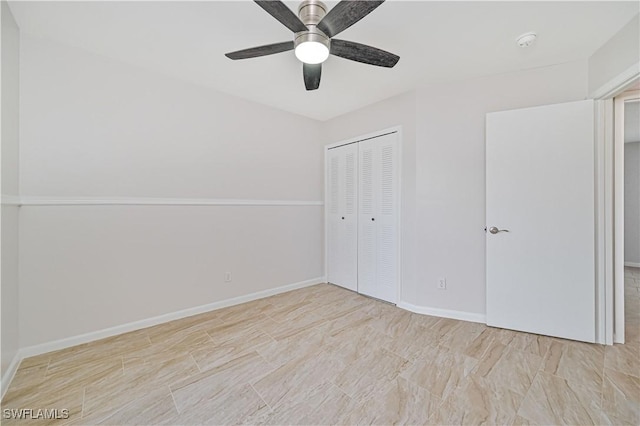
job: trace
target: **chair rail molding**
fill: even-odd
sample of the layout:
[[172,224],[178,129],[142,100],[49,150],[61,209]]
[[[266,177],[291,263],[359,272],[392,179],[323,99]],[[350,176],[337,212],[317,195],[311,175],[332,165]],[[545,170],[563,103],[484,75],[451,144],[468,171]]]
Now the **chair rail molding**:
[[53,197],[24,196],[10,199],[12,203],[22,206],[69,206],[132,205],[181,206],[323,206],[325,202],[317,200],[276,200],[254,199],[228,199],[206,198],[164,198],[142,197]]

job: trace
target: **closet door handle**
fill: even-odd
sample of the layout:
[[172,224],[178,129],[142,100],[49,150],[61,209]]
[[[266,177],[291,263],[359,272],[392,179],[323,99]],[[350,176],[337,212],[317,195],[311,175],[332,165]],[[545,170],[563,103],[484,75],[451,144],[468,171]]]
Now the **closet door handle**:
[[342,217],[342,220],[346,219],[344,218],[346,217]]
[[375,221],[375,218],[371,218],[372,221]]

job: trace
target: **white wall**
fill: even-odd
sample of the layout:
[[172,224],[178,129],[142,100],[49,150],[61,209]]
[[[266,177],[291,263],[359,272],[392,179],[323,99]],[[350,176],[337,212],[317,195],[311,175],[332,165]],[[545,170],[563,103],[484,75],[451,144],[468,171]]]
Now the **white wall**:
[[588,93],[592,94],[605,85],[626,71],[631,67],[635,66],[637,74],[640,61],[640,14],[636,14],[621,30],[602,46],[589,58],[588,65]]
[[[235,98],[52,42],[24,37],[21,46],[21,192],[24,197],[138,197],[322,201],[323,164],[318,122]],[[20,346],[29,346],[323,276],[323,231],[322,206],[93,206],[23,206],[21,214],[21,273]],[[226,270],[233,273],[232,283],[222,283]]]
[[624,250],[625,263],[633,263],[640,266],[640,142],[633,142],[631,143],[625,143],[624,176],[624,200],[625,204],[624,239],[625,243]]
[[18,277],[18,216],[19,207],[15,204],[11,204],[11,199],[16,199],[18,194],[19,122],[19,55],[20,37],[19,30],[9,9],[6,2],[2,0],[0,13],[2,26],[1,39],[1,105],[2,109],[1,120],[1,188],[2,195],[1,218],[1,309],[1,369],[3,389],[7,379],[6,373],[19,348],[18,303],[19,296]]
[[[484,138],[485,114],[489,112],[585,99],[587,91],[587,65],[585,60],[561,65],[470,80],[435,85],[391,99],[329,121],[325,125],[325,142],[329,143],[399,124],[404,125],[403,156],[403,226],[402,301],[427,312],[435,312],[466,318],[480,319],[485,313],[485,146]],[[436,284],[439,277],[447,277],[447,290],[437,290]]]
[[[316,206],[284,207],[134,206],[95,206],[71,207],[54,206],[50,207],[23,207],[21,219],[21,339],[23,347],[98,330],[322,276],[322,210]],[[233,282],[222,282],[225,270],[233,272]]]

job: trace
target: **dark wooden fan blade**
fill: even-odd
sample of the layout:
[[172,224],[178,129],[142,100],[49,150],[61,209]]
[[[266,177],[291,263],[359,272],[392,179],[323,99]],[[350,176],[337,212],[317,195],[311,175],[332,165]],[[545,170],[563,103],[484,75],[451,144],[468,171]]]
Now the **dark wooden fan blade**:
[[276,0],[253,0],[268,13],[292,31],[297,32],[307,31],[308,29],[304,24],[282,1]]
[[335,39],[331,39],[330,53],[336,56],[355,61],[367,64],[390,68],[394,67],[401,57],[398,56],[380,49],[354,42]]
[[343,0],[332,8],[317,25],[317,28],[324,32],[327,36],[332,37],[343,31],[363,18],[383,3],[385,0]]
[[229,58],[234,60],[252,58],[274,54],[292,50],[294,49],[294,41],[286,42],[272,44],[256,47],[246,49],[228,53],[224,54]]
[[305,86],[307,91],[318,89],[320,82],[321,76],[322,64],[309,64],[303,63],[303,74]]

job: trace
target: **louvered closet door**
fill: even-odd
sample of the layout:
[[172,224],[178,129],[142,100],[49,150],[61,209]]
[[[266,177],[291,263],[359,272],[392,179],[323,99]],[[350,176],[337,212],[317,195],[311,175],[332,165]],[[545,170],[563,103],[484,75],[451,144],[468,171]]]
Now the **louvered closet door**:
[[397,132],[387,135],[359,142],[359,218],[358,241],[358,292],[394,303],[396,302],[398,285],[398,267],[397,263],[398,245],[399,177]]
[[328,228],[327,237],[327,278],[329,282],[357,292],[358,275],[357,270],[357,252],[358,248],[357,221],[357,173],[358,151],[357,144],[353,144],[327,150],[327,214],[328,218],[327,223]]

